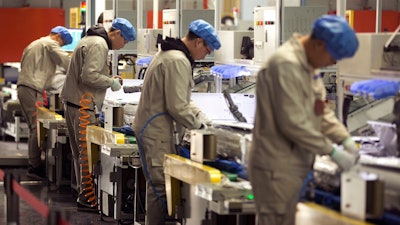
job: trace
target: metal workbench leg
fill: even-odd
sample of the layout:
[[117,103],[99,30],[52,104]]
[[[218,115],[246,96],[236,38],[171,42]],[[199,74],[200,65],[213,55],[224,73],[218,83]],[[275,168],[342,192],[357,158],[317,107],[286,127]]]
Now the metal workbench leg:
[[[18,225],[19,223],[19,199],[18,195],[14,192],[12,185],[14,178],[12,174],[10,173],[6,173],[4,179],[4,186],[6,197],[7,224],[14,224]],[[19,179],[15,180],[19,182]]]

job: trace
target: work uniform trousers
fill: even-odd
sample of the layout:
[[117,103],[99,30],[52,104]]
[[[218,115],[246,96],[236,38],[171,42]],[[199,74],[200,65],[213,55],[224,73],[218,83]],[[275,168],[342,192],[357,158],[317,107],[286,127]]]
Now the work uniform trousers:
[[94,124],[96,123],[96,119],[94,111],[90,110],[84,110],[85,115],[86,113],[90,116],[87,118],[82,118],[85,116],[79,110],[79,108],[71,106],[64,104],[64,108],[65,110],[64,115],[68,130],[69,137],[71,150],[72,152],[73,162],[75,173],[75,177],[78,190],[79,194],[81,190],[81,181],[80,160],[80,156],[82,149],[81,145],[87,143],[78,139],[85,138],[86,140],[86,135],[80,134],[79,132],[85,129],[80,127],[80,124],[88,123],[88,125]]
[[279,171],[272,171],[264,170],[254,165],[247,168],[256,206],[256,215],[257,225],[295,225],[295,217],[297,204],[300,190],[306,175],[302,175],[294,173],[287,173]]
[[[143,165],[143,172],[146,179],[147,188],[146,193],[146,212],[145,225],[164,225],[167,214],[166,194],[165,185],[165,179],[163,166],[164,156],[166,154],[175,154],[176,152],[172,138],[168,140],[153,139],[146,137],[142,137],[142,160],[144,156],[146,165]],[[137,140],[140,141],[139,138],[139,132],[135,134],[137,134]]]
[[[17,87],[18,96],[21,106],[22,111],[29,128],[28,147],[28,158],[29,156],[28,162],[33,168],[40,166],[41,162],[41,151],[38,145],[37,126],[36,116],[37,112],[36,103],[39,102],[43,103],[43,94],[34,89],[26,86],[21,85]],[[15,128],[18,129],[20,128]]]

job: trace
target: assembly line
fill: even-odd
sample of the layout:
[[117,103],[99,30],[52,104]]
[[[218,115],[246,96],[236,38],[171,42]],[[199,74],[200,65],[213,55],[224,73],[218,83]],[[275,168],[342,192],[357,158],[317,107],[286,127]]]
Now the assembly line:
[[[69,8],[68,22],[48,25],[48,29],[21,47],[20,61],[1,59],[0,126],[3,139],[0,143],[0,193],[4,210],[0,214],[0,224],[55,224],[212,225],[227,224],[231,225],[400,224],[400,148],[398,136],[400,123],[399,81],[400,77],[400,3],[393,0],[393,4],[376,0],[372,8],[356,9],[359,5],[341,0],[324,4],[297,0],[278,0],[259,2],[250,9],[242,1],[158,1],[99,1],[76,1],[75,8]],[[368,24],[371,18],[377,24]],[[75,17],[81,19],[73,25]]]

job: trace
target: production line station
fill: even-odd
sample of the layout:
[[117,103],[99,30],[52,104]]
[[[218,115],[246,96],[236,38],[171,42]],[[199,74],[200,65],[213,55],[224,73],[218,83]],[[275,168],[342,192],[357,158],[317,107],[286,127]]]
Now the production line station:
[[[166,224],[195,225],[213,224],[256,225],[256,207],[247,169],[257,103],[256,88],[257,74],[263,65],[280,46],[296,32],[305,35],[311,32],[313,22],[324,14],[334,14],[345,17],[356,33],[359,45],[357,52],[353,56],[321,70],[327,96],[326,103],[333,108],[337,117],[347,128],[359,150],[358,162],[348,171],[344,172],[329,157],[317,155],[313,167],[303,184],[297,205],[296,225],[331,224],[400,224],[400,143],[397,139],[400,111],[399,90],[400,72],[400,0],[355,1],[267,0],[248,1],[244,0],[219,1],[203,0],[126,0],[50,1],[46,7],[39,1],[24,1],[20,4],[10,0],[2,0],[0,4],[0,18],[4,21],[13,21],[16,17],[33,18],[27,25],[26,37],[20,40],[21,31],[5,23],[1,25],[11,38],[0,41],[0,75],[1,79],[0,112],[2,141],[0,141],[0,171],[19,174],[19,182],[46,204],[55,204],[69,224],[103,224],[98,221],[108,221],[112,224],[145,224],[146,210],[146,180],[141,150],[138,144],[140,138],[132,129],[147,71],[155,55],[161,51],[160,42],[168,37],[183,38],[192,21],[201,19],[214,26],[222,46],[203,59],[194,61],[191,101],[213,122],[205,129],[186,130],[186,144],[175,154],[166,154],[163,161],[168,217]],[[108,50],[108,63],[111,73],[122,77],[122,87],[117,91],[107,89],[97,125],[85,125],[85,144],[88,154],[88,170],[93,181],[95,202],[98,208],[96,212],[79,212],[81,216],[72,216],[80,210],[71,199],[75,199],[79,186],[75,179],[75,172],[64,109],[60,94],[67,72],[59,67],[43,101],[36,109],[37,139],[46,168],[46,180],[38,180],[27,177],[29,129],[18,98],[17,85],[22,52],[27,45],[39,37],[48,35],[49,28],[59,25],[67,28],[73,39],[72,43],[61,48],[72,56],[86,29],[96,24],[101,13],[104,27],[116,17],[126,18],[136,29],[136,39],[118,50]],[[34,210],[19,203],[20,213],[0,212],[0,224],[24,224],[23,212]],[[6,178],[0,180],[6,188],[0,188],[0,193],[7,200],[0,203],[6,209],[12,200],[7,193]],[[41,28],[28,25],[43,22],[47,23]],[[59,190],[59,196],[52,199],[54,190]],[[31,186],[43,187],[39,192]],[[55,19],[48,22],[50,14]]]

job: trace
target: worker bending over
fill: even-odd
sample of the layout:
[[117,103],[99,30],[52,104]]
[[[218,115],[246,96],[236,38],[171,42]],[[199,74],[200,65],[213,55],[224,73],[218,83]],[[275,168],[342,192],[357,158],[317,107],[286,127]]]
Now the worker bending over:
[[190,102],[191,96],[191,90],[194,86],[193,75],[193,67],[196,60],[203,59],[215,49],[219,49],[221,45],[215,29],[210,24],[203,20],[196,20],[190,23],[188,32],[182,39],[178,39],[167,37],[161,44],[161,51],[154,56],[147,70],[133,126],[141,154],[143,165],[143,171],[147,182],[146,201],[146,225],[164,225],[167,212],[164,174],[163,169],[164,154],[173,154],[177,153],[175,147],[181,139],[184,133],[185,128],[190,129],[197,129],[207,126],[202,124],[200,119],[195,116],[201,111]]
[[[354,31],[348,24],[345,18],[334,15],[324,15],[316,20],[313,26],[312,33],[304,36],[297,33],[281,46],[276,51],[258,72],[256,84],[256,112],[254,124],[252,144],[249,157],[248,172],[255,200],[258,225],[294,225],[297,201],[301,187],[307,175],[312,169],[316,154],[323,155],[328,155],[344,170],[348,170],[355,163],[357,155],[357,148],[345,126],[339,122],[334,113],[326,103],[326,93],[322,78],[318,69],[335,64],[337,60],[353,56],[358,48],[358,41]],[[333,148],[333,143],[344,144],[345,151]]]

